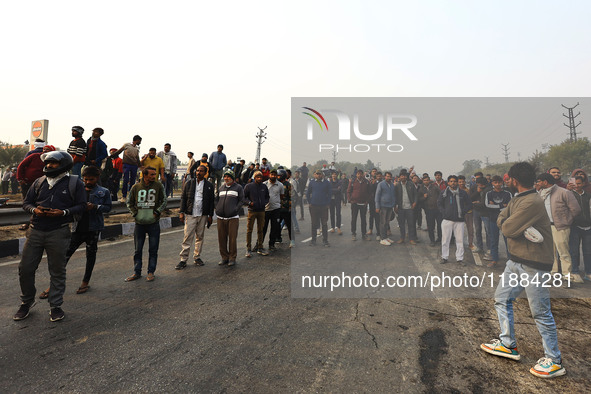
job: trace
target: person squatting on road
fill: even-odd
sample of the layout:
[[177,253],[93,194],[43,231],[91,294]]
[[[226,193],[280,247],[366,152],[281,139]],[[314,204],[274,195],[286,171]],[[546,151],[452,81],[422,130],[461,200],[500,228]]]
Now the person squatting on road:
[[50,277],[49,303],[50,307],[50,321],[55,322],[63,319],[65,315],[61,307],[66,285],[66,254],[71,236],[69,225],[75,215],[79,215],[84,212],[86,205],[84,186],[81,180],[76,176],[69,176],[68,171],[73,167],[73,158],[66,152],[58,151],[41,154],[41,160],[45,163],[44,172],[45,176],[38,178],[29,190],[23,202],[23,209],[32,214],[31,227],[28,231],[19,267],[19,276],[21,291],[21,306],[12,319],[17,320],[22,320],[28,317],[30,308],[34,305],[35,291],[35,274],[44,252],[46,252]]

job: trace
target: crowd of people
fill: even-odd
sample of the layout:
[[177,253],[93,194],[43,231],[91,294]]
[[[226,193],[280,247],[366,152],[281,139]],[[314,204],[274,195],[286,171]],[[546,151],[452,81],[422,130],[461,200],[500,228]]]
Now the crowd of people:
[[[445,179],[440,171],[419,175],[412,167],[395,175],[390,171],[356,169],[350,176],[338,170],[333,164],[311,171],[305,162],[294,173],[282,167],[274,169],[265,158],[260,164],[228,161],[221,145],[211,155],[203,154],[200,161],[195,161],[190,151],[188,172],[183,178],[179,219],[185,224],[177,271],[186,268],[193,243],[193,262],[197,267],[205,264],[202,258],[205,230],[216,221],[220,266],[235,266],[237,261],[239,219],[246,207],[246,258],[272,254],[282,242],[282,229],[287,229],[290,248],[295,247],[295,235],[300,233],[300,222],[305,220],[304,204],[308,204],[311,246],[316,246],[319,235],[325,247],[330,247],[329,234],[343,235],[342,209],[349,204],[351,212],[350,240],[371,241],[375,231],[375,241],[386,247],[398,244],[418,245],[417,230],[427,230],[430,247],[441,245],[441,264],[448,264],[451,244],[455,241],[455,260],[464,265],[464,232],[467,232],[468,248],[483,255],[490,268],[499,264],[500,235],[504,240],[508,261],[504,271],[533,274],[544,271],[563,275],[575,282],[591,281],[591,223],[590,208],[591,186],[584,170],[576,169],[567,183],[562,182],[560,170],[556,167],[537,175],[528,163],[516,163],[507,174],[488,176],[478,171],[472,177],[449,175]],[[104,226],[104,214],[110,211],[121,177],[123,198],[135,221],[133,273],[124,280],[130,282],[142,278],[142,252],[147,235],[149,256],[146,281],[155,281],[160,238],[160,218],[172,193],[171,185],[177,170],[177,157],[166,143],[161,153],[152,148],[140,158],[141,137],[136,135],[130,143],[106,153],[107,146],[101,139],[104,130],[96,128],[88,142],[82,139],[83,128],[76,126],[72,129],[73,140],[67,152],[46,145],[37,147],[26,156],[42,173],[36,178],[23,169],[23,209],[32,214],[20,264],[21,305],[13,320],[24,320],[35,301],[35,274],[43,253],[47,253],[51,285],[38,296],[50,302],[50,321],[60,321],[65,315],[62,308],[67,262],[81,244],[86,243],[86,270],[77,294],[88,292],[97,253],[97,244]],[[561,375],[563,370],[557,346],[548,331],[555,331],[548,300],[531,309],[544,340],[547,357],[532,369],[532,373]],[[518,359],[512,328],[511,300],[515,293],[498,288],[496,305],[503,332],[500,339],[481,346],[488,353]],[[524,230],[532,227],[540,233],[540,240],[524,244]],[[114,171],[104,178],[109,159]],[[580,248],[583,252],[584,270],[580,271]],[[396,217],[400,236],[394,241]],[[256,221],[256,238],[252,240]]]

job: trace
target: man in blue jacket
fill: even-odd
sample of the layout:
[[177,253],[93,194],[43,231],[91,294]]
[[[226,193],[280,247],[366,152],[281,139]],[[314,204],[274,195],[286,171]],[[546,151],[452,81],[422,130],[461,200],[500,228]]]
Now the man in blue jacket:
[[209,158],[210,177],[212,185],[214,183],[218,192],[221,185],[224,171],[223,170],[227,163],[226,154],[222,153],[223,149],[223,145],[219,144],[217,147],[217,151],[212,153]]
[[85,166],[95,166],[100,168],[104,159],[108,156],[107,151],[107,147],[104,141],[102,141],[101,137],[104,133],[104,130],[101,128],[95,128],[92,132],[92,136],[87,141],[87,150],[85,162]]
[[449,175],[447,182],[447,187],[439,196],[437,204],[443,218],[442,223],[442,257],[441,264],[448,263],[450,241],[453,232],[456,242],[456,259],[458,263],[463,264],[464,250],[463,240],[465,215],[473,206],[468,195],[464,190],[459,189],[458,184],[458,179],[456,175]]
[[30,188],[23,202],[23,209],[32,214],[31,223],[19,265],[19,278],[21,289],[21,306],[12,319],[19,321],[28,317],[30,309],[33,305],[36,291],[35,284],[35,274],[44,252],[46,251],[51,283],[49,295],[50,313],[50,321],[55,322],[63,319],[65,315],[61,307],[66,284],[66,253],[71,236],[69,225],[75,215],[81,215],[87,207],[83,182],[76,177],[69,176],[68,171],[73,167],[73,159],[67,152],[57,151],[41,154],[41,160],[45,163],[44,172],[45,176],[37,179]]
[[[109,190],[97,184],[100,178],[100,170],[94,166],[89,166],[84,169],[82,174],[86,195],[86,209],[78,221],[73,224],[72,229],[73,230],[69,247],[66,253],[66,264],[82,243],[86,243],[86,268],[82,283],[76,293],[82,294],[89,290],[89,283],[96,260],[97,249],[101,231],[104,229],[104,219],[103,214],[107,213],[111,210],[112,204]],[[40,294],[39,298],[42,299],[49,297],[50,288],[48,288]]]
[[385,246],[389,246],[394,242],[388,238],[387,234],[388,224],[393,211],[393,209],[396,204],[396,199],[394,187],[392,180],[392,172],[385,172],[385,180],[379,183],[377,186],[375,197],[375,210],[378,215],[379,213],[379,221],[380,227],[377,235],[381,237],[380,244]]
[[322,227],[323,245],[326,247],[330,246],[328,242],[328,229],[327,225],[328,219],[328,212],[330,203],[331,187],[330,183],[324,179],[324,176],[322,170],[316,170],[314,174],[314,179],[309,182],[306,193],[307,201],[308,200],[311,219],[311,233],[312,239],[310,245],[312,246],[316,246],[317,229]]

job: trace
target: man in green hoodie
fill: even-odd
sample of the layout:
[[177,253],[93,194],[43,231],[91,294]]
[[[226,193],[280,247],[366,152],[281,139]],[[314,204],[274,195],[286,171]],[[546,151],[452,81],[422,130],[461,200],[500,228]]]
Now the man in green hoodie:
[[128,282],[141,278],[142,262],[142,253],[146,234],[148,235],[149,245],[149,251],[148,272],[147,281],[153,281],[157,262],[160,234],[160,228],[159,221],[161,213],[166,207],[167,201],[163,185],[156,180],[157,172],[155,168],[151,167],[145,167],[142,172],[143,177],[142,181],[133,185],[128,196],[127,203],[128,208],[135,220],[134,241],[135,245],[134,264],[134,274],[124,279]]

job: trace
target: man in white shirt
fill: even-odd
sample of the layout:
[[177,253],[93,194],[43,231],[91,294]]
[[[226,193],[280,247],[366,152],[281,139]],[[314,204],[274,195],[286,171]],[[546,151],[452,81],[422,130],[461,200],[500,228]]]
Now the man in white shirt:
[[195,237],[194,258],[194,263],[199,266],[205,265],[200,257],[203,244],[205,226],[210,227],[212,223],[214,207],[214,186],[204,178],[207,170],[202,164],[196,171],[196,178],[191,179],[186,183],[181,196],[181,206],[179,215],[179,219],[185,223],[184,230],[184,237],[181,247],[180,258],[181,260],[174,269],[180,270],[186,267],[190,249],[194,237]]

